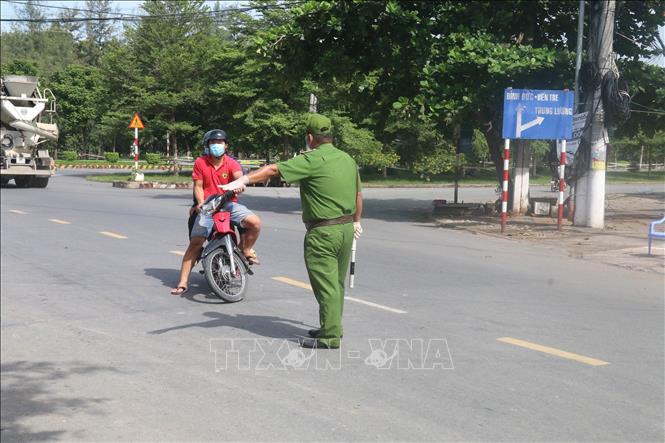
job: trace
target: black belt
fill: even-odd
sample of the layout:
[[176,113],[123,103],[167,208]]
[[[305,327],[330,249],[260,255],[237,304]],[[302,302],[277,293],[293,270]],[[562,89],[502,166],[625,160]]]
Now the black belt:
[[333,225],[344,224],[353,222],[353,215],[345,215],[340,217],[332,219],[314,220],[306,222],[305,221],[305,225],[308,231],[312,229],[324,226],[329,226]]

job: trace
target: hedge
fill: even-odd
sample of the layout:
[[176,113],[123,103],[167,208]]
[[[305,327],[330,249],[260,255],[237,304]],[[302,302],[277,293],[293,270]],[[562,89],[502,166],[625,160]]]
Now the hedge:
[[104,152],[104,156],[106,161],[110,163],[116,163],[118,162],[120,157],[118,152]]

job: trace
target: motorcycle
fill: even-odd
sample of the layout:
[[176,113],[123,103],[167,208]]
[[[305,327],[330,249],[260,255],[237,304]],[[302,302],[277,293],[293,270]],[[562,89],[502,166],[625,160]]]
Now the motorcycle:
[[237,302],[243,300],[248,286],[247,275],[254,275],[249,263],[242,253],[238,246],[239,238],[236,228],[231,222],[231,212],[221,210],[235,195],[233,191],[228,191],[223,194],[210,195],[201,206],[201,214],[212,218],[213,227],[200,257],[203,268],[205,278],[214,294],[218,297],[228,302]]

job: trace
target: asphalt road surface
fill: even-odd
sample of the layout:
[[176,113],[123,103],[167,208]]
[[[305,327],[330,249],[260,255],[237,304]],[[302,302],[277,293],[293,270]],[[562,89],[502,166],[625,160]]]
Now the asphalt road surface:
[[[47,189],[1,189],[1,279],[2,441],[561,441],[664,441],[664,316],[662,276],[580,261],[553,249],[432,227],[426,216],[433,198],[452,198],[452,189],[366,189],[365,234],[358,243],[356,285],[348,294],[344,317],[345,337],[341,351],[300,351],[297,339],[317,324],[317,305],[307,286],[297,189],[251,188],[241,200],[262,216],[263,230],[257,248],[262,264],[256,267],[246,300],[228,305],[210,295],[204,278],[194,271],[187,297],[170,296],[186,244],[186,216],[191,190],[123,190],[85,181],[79,172],[55,176]],[[466,201],[495,199],[492,188],[461,189],[460,197]]]

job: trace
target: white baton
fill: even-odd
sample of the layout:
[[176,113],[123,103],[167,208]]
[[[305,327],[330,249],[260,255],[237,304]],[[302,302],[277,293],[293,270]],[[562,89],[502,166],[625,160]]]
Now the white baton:
[[355,237],[352,243],[352,252],[350,266],[350,271],[349,286],[350,288],[354,288],[355,266],[356,257],[355,259],[356,251],[356,240]]

